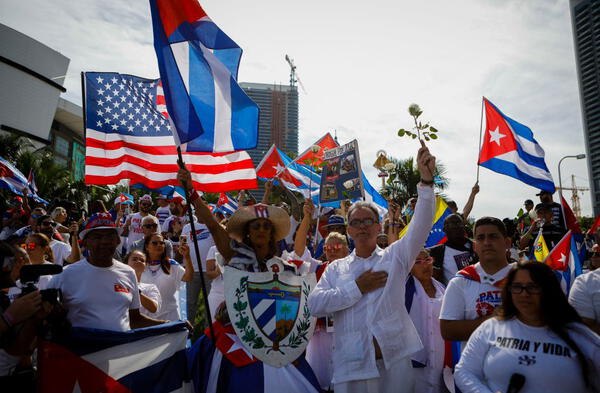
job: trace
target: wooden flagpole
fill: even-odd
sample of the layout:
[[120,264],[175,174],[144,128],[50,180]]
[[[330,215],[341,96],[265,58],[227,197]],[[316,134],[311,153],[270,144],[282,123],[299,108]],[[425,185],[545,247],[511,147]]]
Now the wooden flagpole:
[[[189,190],[185,186],[184,189],[186,203],[188,207],[188,216],[190,225],[194,248],[196,255],[196,263],[200,274],[201,282],[201,287],[204,303],[206,310],[206,314],[209,325],[209,330],[214,343],[216,338],[214,332],[211,312],[208,300],[208,295],[202,267],[200,259],[200,255],[194,219],[192,212],[192,206],[190,200]],[[177,146],[178,160],[178,164],[181,168],[185,168],[180,146]]]

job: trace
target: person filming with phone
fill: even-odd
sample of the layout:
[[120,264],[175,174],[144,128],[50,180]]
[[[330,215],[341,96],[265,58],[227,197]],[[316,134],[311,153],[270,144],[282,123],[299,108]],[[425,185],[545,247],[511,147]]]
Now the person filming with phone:
[[551,206],[541,203],[535,206],[535,211],[538,217],[520,239],[519,246],[520,249],[527,247],[531,250],[534,244],[535,239],[541,228],[542,234],[549,249],[552,249],[562,238],[566,233],[564,229],[552,223],[553,214]]

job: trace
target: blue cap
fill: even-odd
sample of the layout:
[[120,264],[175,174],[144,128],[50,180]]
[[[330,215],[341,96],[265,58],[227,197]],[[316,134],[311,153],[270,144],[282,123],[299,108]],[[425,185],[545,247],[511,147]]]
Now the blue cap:
[[327,225],[323,226],[325,227],[334,226],[346,226],[346,223],[344,217],[339,215],[332,215],[328,220]]

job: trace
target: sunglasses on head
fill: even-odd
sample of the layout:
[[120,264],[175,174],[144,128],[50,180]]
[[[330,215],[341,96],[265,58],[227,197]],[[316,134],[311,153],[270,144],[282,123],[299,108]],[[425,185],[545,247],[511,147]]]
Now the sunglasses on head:
[[37,243],[32,242],[28,243],[20,244],[21,248],[25,249],[34,250],[38,245]]
[[269,221],[262,221],[264,222],[259,221],[255,221],[250,223],[249,228],[253,230],[258,230],[262,228],[262,229],[267,230],[271,230],[273,227],[272,223]]
[[324,248],[325,251],[338,251],[342,249],[343,247],[343,245],[341,244],[335,244],[333,245],[325,245]]

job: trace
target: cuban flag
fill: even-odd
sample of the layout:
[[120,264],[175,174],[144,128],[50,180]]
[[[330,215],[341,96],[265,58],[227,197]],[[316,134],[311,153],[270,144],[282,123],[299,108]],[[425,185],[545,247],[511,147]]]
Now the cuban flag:
[[321,178],[319,174],[315,172],[307,166],[295,162],[281,150],[274,145],[272,145],[259,164],[256,169],[257,177],[263,181],[267,181],[277,177],[273,184],[277,185],[280,181],[288,190],[299,192],[305,197],[309,197],[309,195],[315,192],[319,192]]
[[545,259],[544,262],[554,270],[561,284],[561,287],[567,296],[576,277],[582,274],[582,264],[579,256],[579,252],[575,236],[570,229],[556,246],[551,251]]
[[28,176],[28,180],[29,188],[32,194],[37,195],[38,190],[35,182],[35,178],[33,170],[31,168]]
[[194,344],[188,353],[191,375],[194,385],[194,392],[203,393],[316,393],[321,391],[315,375],[303,356],[285,367],[275,367],[265,364],[252,355],[244,346],[231,325],[224,325],[217,321],[212,324],[216,339],[212,340],[209,330]]
[[1,157],[0,158],[0,187],[8,190],[17,195],[24,196],[22,192],[25,189],[29,190],[27,197],[33,198],[35,201],[43,203],[47,205],[47,201],[39,197],[30,187],[28,179],[13,165],[8,161]]
[[238,208],[238,201],[234,198],[226,193],[221,193],[218,200],[217,205],[220,210],[227,215],[232,215]]
[[39,366],[39,378],[38,385],[40,393],[55,393],[78,392],[84,393],[99,392],[114,393],[191,392],[192,388],[188,370],[186,352],[185,348],[188,332],[183,322],[173,322],[168,324],[122,332],[85,328],[72,328],[66,337],[57,342],[42,341],[38,350]]
[[150,0],[154,35],[154,42],[166,105],[174,130],[174,136],[177,144],[185,152],[227,152],[253,149],[257,146],[259,108],[244,92],[237,83],[237,75],[242,49],[217,26],[207,15],[197,0]]
[[502,113],[497,107],[484,97],[486,120],[485,134],[481,148],[478,164],[498,173],[515,178],[533,187],[551,192],[555,192],[555,186],[551,175],[545,163],[545,152],[535,139],[530,128],[513,120]]

